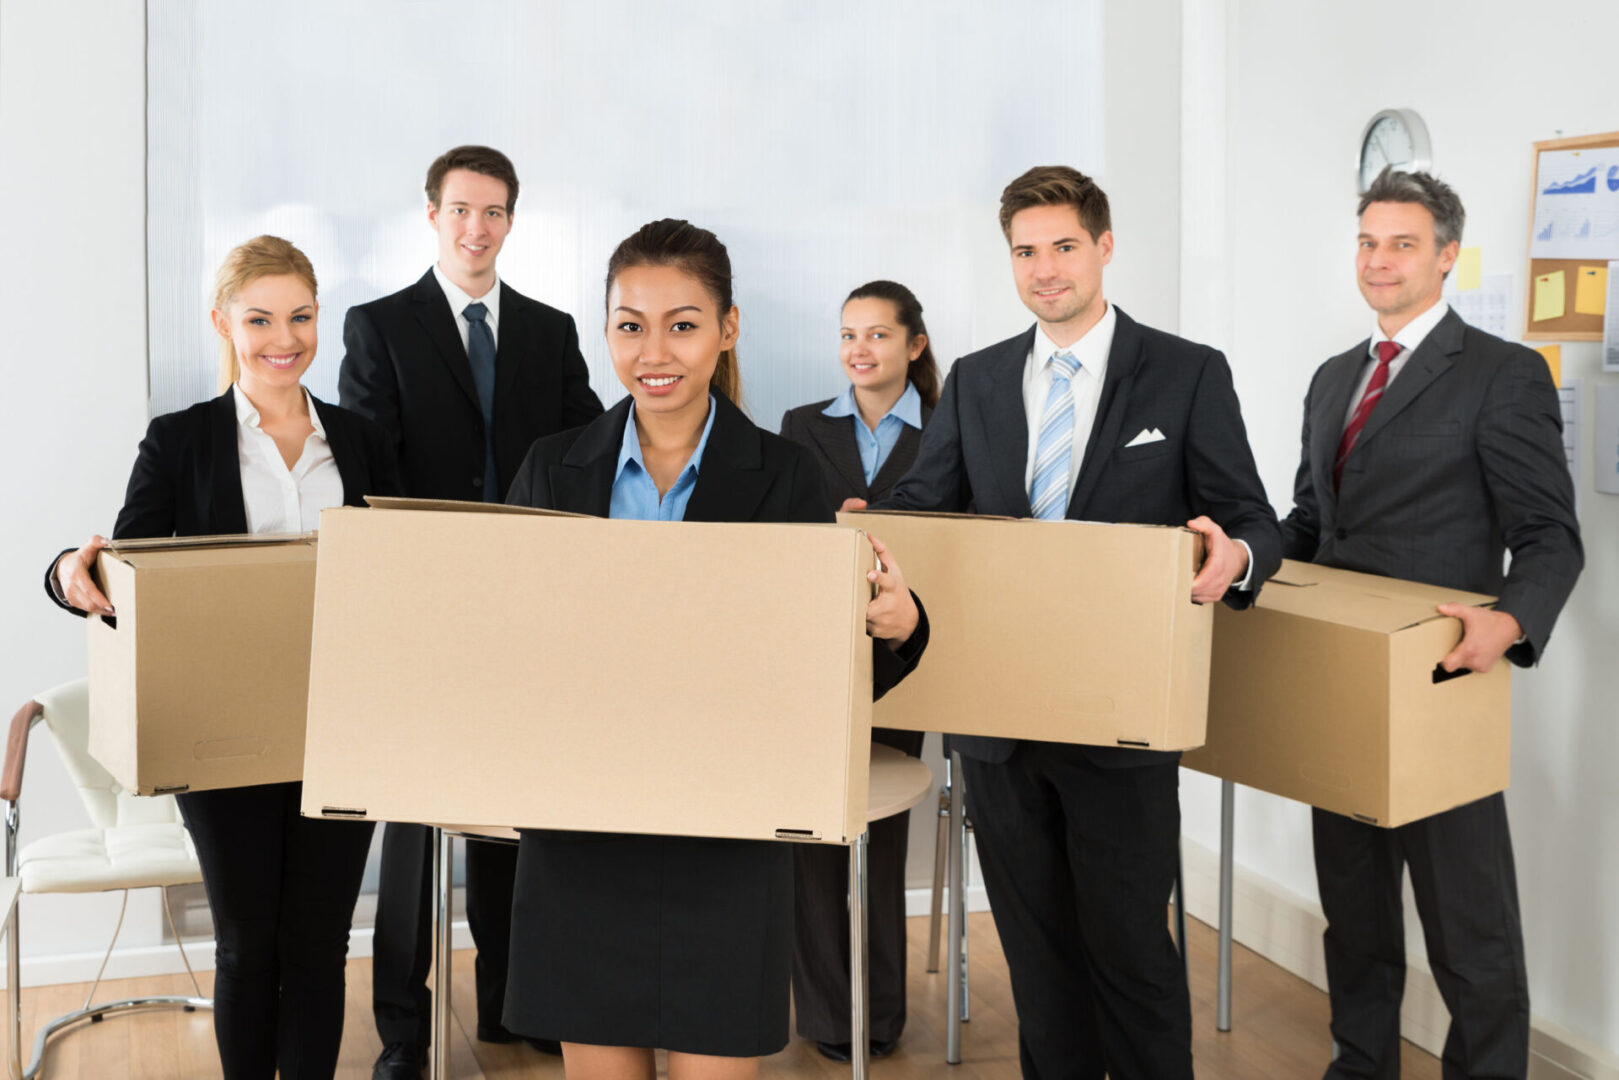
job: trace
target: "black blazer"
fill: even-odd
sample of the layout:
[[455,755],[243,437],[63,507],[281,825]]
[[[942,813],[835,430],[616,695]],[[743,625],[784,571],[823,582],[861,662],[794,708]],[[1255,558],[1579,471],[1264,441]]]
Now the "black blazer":
[[[1226,360],[1219,351],[1143,326],[1116,308],[1116,327],[1095,420],[1065,517],[1077,520],[1178,526],[1205,513],[1235,539],[1246,541],[1252,553],[1252,591],[1229,590],[1224,600],[1231,608],[1246,608],[1281,562],[1281,540],[1277,523],[1257,473]],[[948,374],[938,407],[922,437],[917,461],[878,508],[950,511],[1021,517],[1032,515],[1024,480],[1028,449],[1028,428],[1023,397],[1023,372],[1036,330],[1026,332],[956,361]],[[1178,754],[1113,748],[1086,748],[1098,765],[1139,765],[1178,760]],[[954,737],[951,744],[965,755],[992,762],[1006,761],[1016,745],[1014,740]],[[1126,445],[1148,428],[1162,431],[1163,440],[1131,447]]]
[[[1535,352],[1471,327],[1451,310],[1418,346],[1372,411],[1343,470],[1341,489],[1333,489],[1332,468],[1354,390],[1368,360],[1368,340],[1329,360],[1317,370],[1307,394],[1294,508],[1281,525],[1287,557],[1499,596],[1498,609],[1517,617],[1527,640],[1507,650],[1507,659],[1524,666],[1537,661],[1584,564],[1572,482],[1564,455],[1560,405],[1545,361]],[[1503,572],[1503,555],[1512,552],[1510,571]]]
[[[141,444],[112,536],[117,539],[240,534],[248,532],[240,472],[236,407],[233,387],[218,397],[153,419]],[[381,428],[354,412],[313,399],[342,480],[345,505],[362,506],[366,494],[389,495],[399,494],[398,474],[391,442]],[[55,604],[82,617],[86,613],[58,599],[50,581],[60,553],[45,570],[45,590]]]
[[[782,436],[811,450],[821,467],[833,505],[840,506],[847,498],[858,498],[870,502],[884,498],[914,462],[921,443],[921,433],[908,425],[904,426],[890,454],[880,467],[869,486],[866,482],[853,425],[861,422],[858,417],[828,417],[822,411],[836,399],[827,400],[794,408],[784,413],[780,430]],[[925,428],[934,410],[924,405],[920,414]]]
[[[391,435],[397,452],[404,493],[414,497],[484,501],[485,431],[470,364],[446,297],[430,269],[418,282],[392,295],[349,309],[344,328],[345,355],[339,371],[340,404],[377,422]],[[601,414],[602,406],[591,387],[571,316],[526,297],[502,282],[493,409],[495,465],[502,495],[535,439],[583,424]]]
[[[804,448],[758,428],[721,394],[714,394],[715,418],[684,520],[716,522],[829,523],[835,521],[835,511],[827,497],[815,461]],[[608,517],[618,458],[632,401],[628,397],[589,425],[540,440],[533,445],[516,476],[506,501],[512,504]],[[879,697],[914,669],[928,641],[928,621],[919,601],[920,623],[911,638],[896,650],[874,640],[874,698]]]

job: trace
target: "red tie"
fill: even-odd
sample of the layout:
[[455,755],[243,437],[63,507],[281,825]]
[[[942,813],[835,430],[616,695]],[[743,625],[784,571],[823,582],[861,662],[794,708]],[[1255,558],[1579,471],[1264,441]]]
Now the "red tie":
[[1391,362],[1404,348],[1392,340],[1377,343],[1378,363],[1360,401],[1346,426],[1341,439],[1333,469],[1333,476],[1335,489],[1341,486],[1341,477],[1344,466],[1374,408],[1381,397],[1389,378]]

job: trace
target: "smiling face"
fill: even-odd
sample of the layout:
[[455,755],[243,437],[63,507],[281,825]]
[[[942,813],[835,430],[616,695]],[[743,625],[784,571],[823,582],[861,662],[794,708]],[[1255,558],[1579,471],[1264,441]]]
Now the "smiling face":
[[445,175],[438,205],[429,204],[428,219],[439,238],[439,266],[456,285],[475,298],[482,295],[494,281],[496,259],[512,224],[507,208],[508,186],[501,180],[466,169],[454,169]]
[[674,265],[641,265],[624,268],[614,279],[609,292],[606,339],[617,376],[633,397],[636,411],[643,414],[692,415],[698,424],[706,414],[709,389],[721,352],[735,347],[739,331],[739,313],[733,305],[727,312],[718,312],[716,299],[695,276]]
[[318,304],[306,281],[294,274],[261,276],[241,289],[223,312],[217,308],[210,313],[217,332],[231,341],[237,356],[242,390],[251,398],[256,392],[280,390],[297,385],[316,353]]
[[926,336],[910,337],[898,317],[899,313],[895,302],[880,298],[865,297],[848,300],[842,311],[840,358],[845,374],[857,388],[881,392],[903,389],[910,363],[920,355],[926,344]]
[[1112,258],[1113,238],[1110,230],[1093,239],[1081,222],[1077,207],[1066,205],[1033,206],[1019,211],[1010,220],[1008,232],[1014,276],[1022,302],[1036,315],[1049,337],[1060,346],[1067,346],[1084,334],[1106,311],[1102,292],[1102,271]]
[[1441,248],[1436,241],[1434,215],[1421,204],[1402,202],[1374,202],[1361,214],[1356,265],[1358,285],[1369,306],[1378,313],[1380,326],[1390,336],[1441,299],[1444,276],[1454,266],[1459,250],[1459,242],[1452,242]]

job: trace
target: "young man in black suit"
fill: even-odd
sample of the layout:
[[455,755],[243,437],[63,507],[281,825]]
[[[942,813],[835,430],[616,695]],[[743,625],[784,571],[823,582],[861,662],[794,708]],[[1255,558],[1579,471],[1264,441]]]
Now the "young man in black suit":
[[[1526,667],[1536,662],[1584,563],[1571,479],[1564,457],[1559,403],[1547,366],[1535,352],[1468,326],[1442,299],[1442,282],[1457,258],[1465,214],[1456,192],[1428,174],[1384,172],[1360,199],[1358,286],[1376,316],[1372,336],[1318,368],[1307,395],[1294,508],[1282,525],[1285,554],[1295,559],[1499,596],[1495,607],[1440,606],[1463,623],[1463,639],[1442,662],[1445,669],[1486,671],[1503,658]],[[1317,876],[1328,927],[1324,937],[1336,1055],[1325,1076],[1395,1078],[1400,1074],[1400,1005],[1405,983],[1402,868],[1409,870],[1435,978],[1452,1017],[1443,1057],[1445,1077],[1525,1077],[1528,1065],[1529,1001],[1514,864],[1503,795],[1496,795],[1390,830],[1315,809],[1313,823]]]
[[[346,351],[339,377],[341,404],[379,422],[396,442],[404,494],[414,497],[500,502],[531,444],[538,438],[585,424],[600,414],[571,316],[522,295],[498,279],[495,262],[513,222],[519,182],[506,155],[485,146],[461,146],[436,159],[427,173],[427,218],[439,238],[439,259],[420,280],[400,292],[350,309],[343,332]],[[425,1064],[429,1039],[430,839],[425,826],[390,824],[385,830],[375,934],[373,1009],[384,1050],[375,1067],[374,1080],[416,1080]],[[501,1042],[513,1039],[502,1023],[516,848],[474,841],[467,844],[467,913],[475,944],[479,1039]]]
[[[1035,328],[955,362],[912,469],[879,507],[1186,526],[1206,537],[1208,559],[1193,583],[1192,601],[1246,607],[1281,560],[1277,524],[1257,475],[1226,360],[1218,351],[1139,325],[1103,298],[1102,277],[1114,244],[1106,195],[1090,179],[1067,167],[1039,167],[1011,182],[1002,195],[1001,219],[1020,296],[1038,320]],[[1182,961],[1167,931],[1166,907],[1176,873],[1179,839],[1178,754],[1003,739],[957,738],[985,881],[1011,976],[1024,1076],[1125,1080],[1192,1080],[1190,1008]]]

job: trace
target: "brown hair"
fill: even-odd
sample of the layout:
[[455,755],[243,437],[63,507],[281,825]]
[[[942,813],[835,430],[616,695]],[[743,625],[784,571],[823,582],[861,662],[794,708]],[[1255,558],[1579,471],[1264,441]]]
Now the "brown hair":
[[478,145],[466,145],[453,148],[440,156],[431,164],[427,173],[425,189],[430,204],[438,208],[446,175],[452,170],[463,169],[499,180],[507,186],[506,212],[509,218],[514,211],[519,185],[514,167],[506,155],[490,147]]
[[1462,238],[1466,215],[1462,202],[1454,189],[1430,174],[1422,171],[1405,172],[1386,165],[1361,197],[1357,209],[1357,216],[1363,215],[1373,203],[1406,203],[1417,204],[1428,210],[1434,219],[1436,248],[1441,250]]
[[[317,294],[317,282],[311,263],[305,254],[289,241],[270,235],[261,235],[237,246],[228,254],[216,273],[212,307],[224,313],[244,288],[263,277],[283,275],[295,276],[307,285],[312,295]],[[238,379],[240,374],[237,354],[231,337],[222,337],[218,387],[221,394]]]
[[917,358],[908,363],[907,377],[918,393],[924,405],[930,409],[936,406],[940,392],[940,378],[931,340],[924,322],[922,306],[912,291],[900,283],[878,279],[858,287],[849,294],[844,303],[859,299],[878,299],[891,302],[895,307],[897,320],[906,332],[908,340],[921,336],[928,339]]
[[[731,265],[726,247],[714,233],[683,220],[666,218],[647,223],[618,245],[609,260],[605,285],[604,309],[616,278],[625,270],[639,266],[671,266],[697,279],[716,302],[721,319],[734,307]],[[742,388],[736,351],[733,347],[720,354],[711,383],[712,388],[740,407],[742,403]]]
[[1108,197],[1092,179],[1067,166],[1039,166],[1030,169],[1005,187],[1001,196],[1000,223],[1004,234],[1009,240],[1011,219],[1021,210],[1039,206],[1073,206],[1081,223],[1094,241],[1112,229]]

